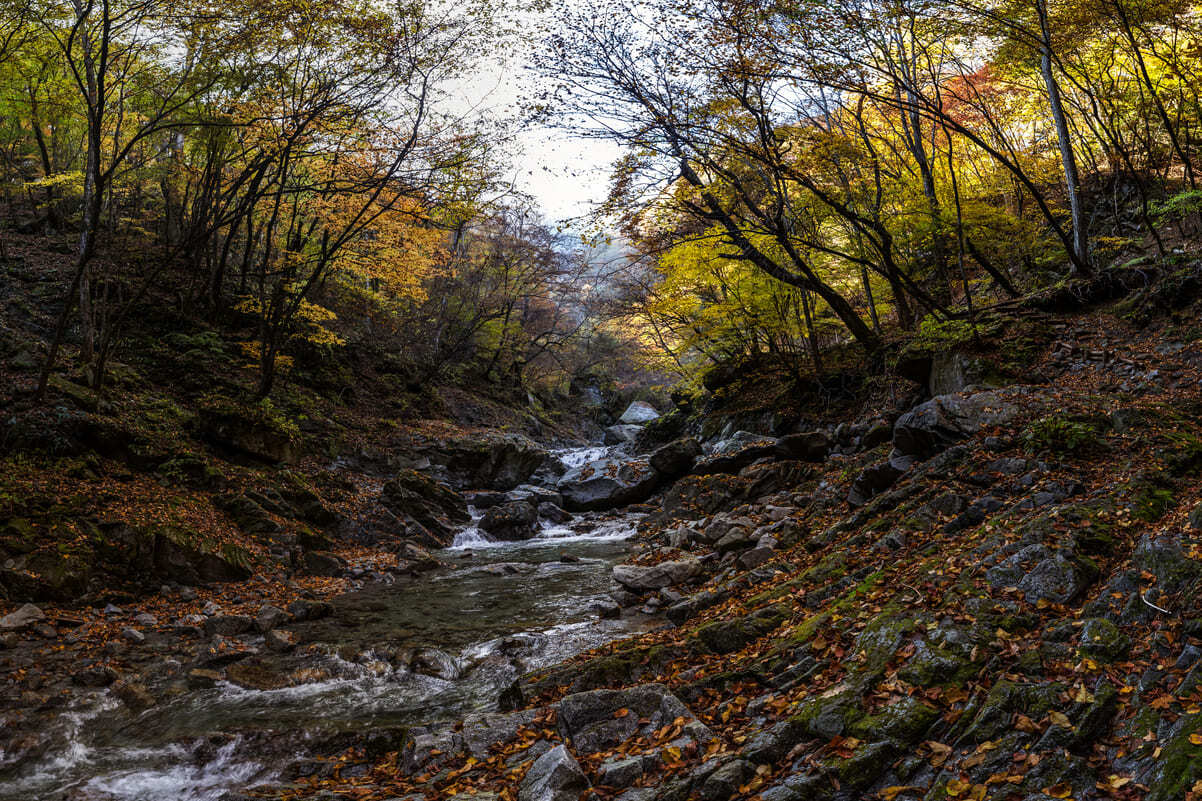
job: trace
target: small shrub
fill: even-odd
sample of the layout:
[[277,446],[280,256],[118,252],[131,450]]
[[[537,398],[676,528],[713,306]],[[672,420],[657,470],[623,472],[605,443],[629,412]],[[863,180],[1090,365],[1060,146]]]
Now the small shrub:
[[1023,439],[1026,449],[1033,453],[1049,453],[1059,455],[1082,452],[1095,448],[1101,444],[1100,434],[1096,426],[1087,422],[1073,420],[1064,416],[1054,415],[1037,420],[1024,432]]

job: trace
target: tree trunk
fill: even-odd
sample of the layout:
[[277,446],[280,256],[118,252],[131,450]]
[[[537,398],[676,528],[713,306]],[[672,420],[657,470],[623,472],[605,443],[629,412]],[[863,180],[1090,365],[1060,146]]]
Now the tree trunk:
[[1070,209],[1072,225],[1072,250],[1069,254],[1075,273],[1089,275],[1091,271],[1087,226],[1084,217],[1080,195],[1080,181],[1066,116],[1063,106],[1058,85],[1053,72],[1051,43],[1046,0],[1036,0],[1041,35],[1040,50],[1041,73],[1047,90],[1050,109],[1055,124]]

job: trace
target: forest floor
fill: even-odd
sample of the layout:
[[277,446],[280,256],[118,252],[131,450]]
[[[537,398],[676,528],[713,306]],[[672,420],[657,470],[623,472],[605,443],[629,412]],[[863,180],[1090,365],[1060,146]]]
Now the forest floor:
[[[962,370],[1002,389],[976,387],[917,406],[899,376],[844,407],[844,426],[829,426],[832,452],[816,464],[767,455],[725,472],[694,471],[644,504],[637,554],[613,594],[626,615],[663,615],[671,623],[521,679],[501,700],[503,710],[450,727],[362,734],[350,747],[291,768],[287,785],[248,791],[256,798],[399,798],[602,799],[990,799],[1105,798],[1159,801],[1202,798],[1202,489],[1202,329],[1192,291],[1165,284],[1083,313],[1017,312],[970,341],[913,343],[920,349],[961,353]],[[273,404],[230,403],[250,380],[235,343],[168,314],[122,352],[108,396],[98,397],[67,373],[55,374],[49,405],[30,403],[40,339],[55,309],[21,302],[45,294],[54,276],[30,260],[6,268],[23,289],[3,296],[3,454],[0,468],[0,679],[6,762],[38,753],[40,726],[81,694],[106,687],[134,714],[156,703],[139,678],[174,659],[194,686],[221,680],[258,636],[289,649],[289,624],[329,614],[328,600],[369,583],[402,580],[441,567],[437,549],[458,525],[429,474],[479,489],[502,486],[547,456],[531,439],[568,441],[578,431],[566,417],[533,417],[462,389],[428,408],[383,354],[359,354],[337,364],[303,365]],[[773,417],[778,391],[744,385],[694,424],[711,432]]]
[[[356,748],[331,756],[322,770],[264,795],[274,798],[329,798],[672,799],[1000,799],[1105,798],[1159,801],[1202,798],[1202,417],[1202,354],[1195,310],[1142,328],[1121,307],[1054,320],[1051,341],[1029,366],[1040,382],[940,398],[939,425],[929,426],[931,413],[897,421],[890,441],[813,466],[764,459],[738,475],[690,476],[668,490],[642,528],[640,565],[667,567],[679,581],[626,587],[628,605],[664,609],[674,625],[581,655],[562,666],[525,677],[501,703],[512,711],[470,718],[451,730],[412,733],[387,754],[368,758]],[[943,440],[861,507],[846,503],[852,485],[899,446],[899,431],[942,431]]]

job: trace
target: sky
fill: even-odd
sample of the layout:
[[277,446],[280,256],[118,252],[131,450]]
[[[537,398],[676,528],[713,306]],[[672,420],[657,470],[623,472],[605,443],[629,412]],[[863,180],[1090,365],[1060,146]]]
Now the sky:
[[[582,216],[603,199],[607,191],[609,167],[620,154],[617,146],[609,142],[581,139],[564,132],[535,126],[517,134],[511,177],[517,189],[533,196],[549,223],[565,223]],[[511,55],[506,62],[485,63],[469,78],[459,82],[453,93],[458,96],[454,102],[468,114],[491,114],[503,119],[511,119],[517,114],[522,86],[528,86],[533,77],[527,70],[529,63],[521,52]]]

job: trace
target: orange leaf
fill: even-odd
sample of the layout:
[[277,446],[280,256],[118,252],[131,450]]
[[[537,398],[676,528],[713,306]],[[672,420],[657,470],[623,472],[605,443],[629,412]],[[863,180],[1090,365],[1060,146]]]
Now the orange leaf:
[[1072,785],[1068,782],[1062,782],[1042,789],[1043,793],[1054,798],[1065,799],[1070,798],[1073,792]]

